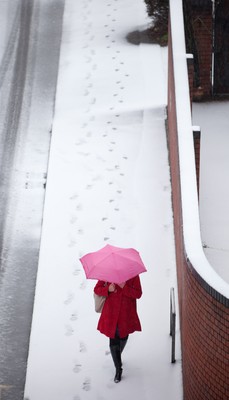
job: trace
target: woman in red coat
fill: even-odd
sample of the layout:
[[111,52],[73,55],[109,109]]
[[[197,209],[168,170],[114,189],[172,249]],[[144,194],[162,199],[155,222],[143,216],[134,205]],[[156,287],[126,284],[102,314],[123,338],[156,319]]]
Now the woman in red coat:
[[111,282],[98,281],[94,289],[95,293],[100,296],[105,296],[106,300],[99,320],[97,329],[108,337],[110,338],[110,348],[116,371],[114,380],[116,383],[121,381],[122,367],[121,354],[128,340],[128,335],[136,331],[141,331],[141,325],[137,313],[136,299],[140,299],[142,292],[139,276],[137,276],[125,282],[119,284],[109,283]]

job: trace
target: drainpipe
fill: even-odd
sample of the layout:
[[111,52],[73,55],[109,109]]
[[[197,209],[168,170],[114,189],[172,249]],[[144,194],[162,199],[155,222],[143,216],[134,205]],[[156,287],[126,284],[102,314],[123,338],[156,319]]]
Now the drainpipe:
[[212,0],[212,59],[211,76],[211,87],[212,95],[214,95],[214,73],[215,55],[215,0]]

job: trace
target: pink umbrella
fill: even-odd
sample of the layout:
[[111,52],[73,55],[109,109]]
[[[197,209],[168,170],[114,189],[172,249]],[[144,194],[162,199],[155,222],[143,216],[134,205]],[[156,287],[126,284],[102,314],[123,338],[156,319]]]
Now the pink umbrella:
[[114,283],[121,283],[126,281],[138,275],[143,272],[146,272],[146,269],[143,263],[139,254],[135,249],[131,248],[121,248],[114,246],[108,244],[101,249],[95,252],[89,253],[83,256],[80,260],[83,266],[87,278],[92,279],[101,280]]

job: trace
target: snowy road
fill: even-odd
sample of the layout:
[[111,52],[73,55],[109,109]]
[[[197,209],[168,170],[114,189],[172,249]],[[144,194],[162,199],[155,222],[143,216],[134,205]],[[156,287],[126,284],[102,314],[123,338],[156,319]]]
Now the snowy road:
[[[177,327],[177,364],[170,365],[169,308],[169,294],[171,285],[176,287],[176,275],[170,181],[165,125],[166,110],[167,50],[154,45],[141,44],[137,46],[127,42],[128,33],[138,30],[144,30],[149,22],[143,0],[66,0],[54,124],[52,137],[38,273],[25,392],[25,398],[32,400],[124,400],[129,397],[133,400],[178,400],[182,400],[181,364],[179,348],[179,323]],[[149,271],[141,276],[143,296],[137,303],[143,331],[132,335],[125,350],[123,380],[118,385],[113,382],[114,370],[109,352],[108,339],[95,330],[98,317],[94,312],[92,295],[95,282],[86,280],[79,259],[84,253],[98,249],[107,243],[138,249]]]
[[35,284],[38,260],[45,185],[50,141],[59,57],[64,1],[51,2],[47,0],[0,0],[0,87],[1,91],[0,106],[0,252],[1,260],[0,275],[0,398],[6,400],[22,400],[25,377]]

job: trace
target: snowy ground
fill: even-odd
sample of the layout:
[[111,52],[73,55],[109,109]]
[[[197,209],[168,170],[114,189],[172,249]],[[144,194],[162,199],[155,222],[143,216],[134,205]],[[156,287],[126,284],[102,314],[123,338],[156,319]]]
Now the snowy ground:
[[[169,288],[176,285],[176,278],[170,181],[165,126],[165,118],[167,70],[167,49],[154,45],[133,45],[127,42],[126,35],[132,31],[145,29],[148,21],[143,0],[105,0],[101,2],[84,0],[66,0],[57,97],[49,166],[41,246],[25,393],[25,398],[32,400],[107,400],[132,398],[146,400],[182,399],[182,388],[179,329],[177,333],[177,364],[170,364],[169,309]],[[108,339],[96,330],[98,315],[94,313],[92,292],[95,282],[86,280],[78,258],[87,252],[98,249],[107,243],[124,247],[132,246],[138,249],[148,269],[141,277],[143,296],[137,304],[143,332],[132,334],[125,350],[123,381],[118,385],[113,382],[114,369],[108,349]]]
[[211,265],[225,281],[229,283],[229,245],[228,241],[229,233],[229,182],[225,175],[229,169],[229,123],[228,119],[229,105],[227,100],[222,102],[200,103],[193,104],[193,116],[194,124],[201,126],[201,154],[200,183],[200,212],[202,240],[205,247],[205,253]]

